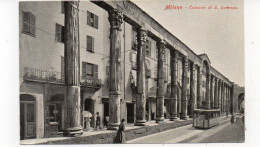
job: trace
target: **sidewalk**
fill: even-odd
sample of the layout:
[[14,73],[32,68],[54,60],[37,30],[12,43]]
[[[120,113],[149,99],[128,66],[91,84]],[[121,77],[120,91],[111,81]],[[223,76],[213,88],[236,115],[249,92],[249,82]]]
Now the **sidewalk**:
[[[55,137],[51,138],[33,139],[24,140],[20,141],[20,144],[28,144],[26,145],[33,144],[98,144],[113,143],[113,141],[116,135],[116,131],[114,130],[109,130],[103,129],[105,130],[94,131],[88,132],[84,132],[81,136],[77,137]],[[126,140],[129,140],[148,135],[164,131],[182,126],[192,124],[192,119],[187,120],[171,121],[169,119],[165,119],[164,123],[159,124],[154,121],[150,121],[146,123],[146,126],[134,126],[134,124],[127,124],[126,127]]]

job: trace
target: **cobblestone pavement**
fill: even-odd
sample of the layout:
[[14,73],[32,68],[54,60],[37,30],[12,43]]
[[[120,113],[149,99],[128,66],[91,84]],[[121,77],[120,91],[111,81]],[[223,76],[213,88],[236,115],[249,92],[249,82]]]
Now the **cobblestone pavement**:
[[230,123],[230,119],[229,118],[225,120],[219,125],[207,130],[202,130],[193,128],[192,125],[190,125],[170,130],[160,133],[154,134],[147,136],[128,141],[126,142],[129,143],[209,143],[234,142],[238,143],[240,142],[244,142],[244,125],[242,121],[241,120],[237,123],[233,123],[233,124]]

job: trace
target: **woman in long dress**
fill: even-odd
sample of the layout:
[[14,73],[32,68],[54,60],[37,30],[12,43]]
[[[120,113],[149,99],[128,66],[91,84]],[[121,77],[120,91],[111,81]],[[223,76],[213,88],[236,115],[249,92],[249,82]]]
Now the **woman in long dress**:
[[125,119],[122,119],[121,121],[121,125],[120,123],[119,128],[117,132],[117,136],[116,143],[125,143],[126,139],[125,134]]

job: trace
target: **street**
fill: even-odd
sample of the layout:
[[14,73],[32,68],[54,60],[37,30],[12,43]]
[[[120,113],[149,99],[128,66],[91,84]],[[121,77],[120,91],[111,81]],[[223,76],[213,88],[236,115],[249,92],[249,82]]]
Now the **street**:
[[159,133],[150,135],[132,140],[127,141],[127,143],[239,143],[244,142],[244,134],[245,134],[243,130],[244,129],[244,125],[241,119],[236,123],[231,124],[229,119],[220,123],[220,125],[219,125],[207,130],[196,129],[192,127],[192,125],[185,126]]

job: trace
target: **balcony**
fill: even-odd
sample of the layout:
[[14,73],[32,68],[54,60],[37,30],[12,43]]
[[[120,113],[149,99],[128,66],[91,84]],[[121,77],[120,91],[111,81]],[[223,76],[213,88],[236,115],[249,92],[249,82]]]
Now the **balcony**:
[[89,77],[85,77],[87,78],[82,78],[81,82],[80,83],[81,86],[87,88],[93,88],[97,90],[99,90],[103,85],[102,80],[101,79],[97,79]]
[[[45,70],[41,69],[38,69],[25,67],[24,70],[24,75],[23,77],[25,81],[30,82],[40,82],[47,83],[60,84],[64,85],[65,84],[64,75],[61,74],[61,72]],[[82,78],[80,84],[82,87],[98,89],[99,90],[103,85],[101,79],[97,79],[88,77],[89,78]]]
[[38,82],[51,83],[60,84],[64,84],[64,76],[63,78],[61,72],[45,70],[41,69],[38,69],[25,67],[24,70],[24,77],[23,75],[24,80],[28,82],[33,81]]

